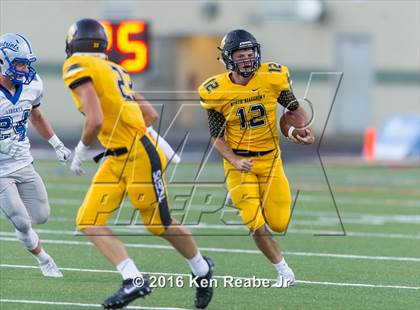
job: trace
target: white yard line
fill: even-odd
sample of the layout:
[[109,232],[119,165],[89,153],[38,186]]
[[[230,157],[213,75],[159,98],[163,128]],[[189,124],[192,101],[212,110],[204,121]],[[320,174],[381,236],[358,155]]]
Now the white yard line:
[[[409,286],[395,285],[370,284],[364,283],[351,283],[333,282],[315,281],[301,280],[297,280],[296,283],[301,283],[315,285],[338,286],[360,287],[375,288],[407,289],[412,290],[419,290],[420,287]],[[117,271],[111,270],[89,269],[60,267],[61,270],[66,271],[80,272],[103,273],[117,273]],[[188,277],[191,274],[177,273],[173,273],[151,272],[144,271],[144,274],[153,275],[178,276]],[[0,268],[15,268],[34,269],[38,269],[38,266],[18,265],[4,264],[0,264]],[[244,277],[239,277],[227,275],[215,275],[214,278],[219,279],[223,279],[227,277],[233,277],[234,279],[251,280],[254,278]],[[263,280],[267,280],[273,282],[277,279],[257,278]],[[169,309],[168,307],[163,309]]]
[[[384,216],[369,216],[351,217],[345,214],[340,214],[341,218],[344,225],[348,224],[357,225],[382,226],[387,224],[420,225],[420,216],[418,215],[400,216],[396,215]],[[322,215],[318,216],[311,215],[306,217],[306,219],[302,219],[301,216],[296,213],[293,217],[291,221],[290,225],[295,226],[295,225],[302,226],[336,226],[340,225],[340,221],[336,212],[334,215],[326,216]]]
[[[404,213],[406,214],[396,213],[375,213],[353,212],[339,210],[342,217],[355,218],[375,218],[373,219],[380,218],[389,219],[395,217],[401,218],[402,222],[406,217],[409,219],[413,219],[419,220],[420,216],[418,212],[408,213],[410,214]],[[337,217],[337,213],[335,209],[327,211],[313,210],[302,210],[304,209],[299,210],[299,208],[295,208],[293,214],[295,215],[321,217]]]
[[[298,228],[295,226],[307,226],[311,227],[316,226],[334,226],[338,228],[339,224],[337,217],[321,218],[315,220],[302,220],[292,219],[289,229],[287,230],[287,234],[316,235],[341,235],[344,233],[340,230],[314,229]],[[420,234],[409,234],[378,232],[348,231],[347,229],[346,234],[347,237],[362,237],[385,238],[395,239],[420,240]],[[201,223],[197,225],[185,224],[189,229],[196,231],[204,229],[221,231],[224,230],[230,231],[234,230],[243,231],[245,236],[248,232],[247,228],[241,223],[239,217],[237,222],[229,223],[223,225],[217,224],[213,224]],[[122,225],[124,221],[117,225],[111,222],[117,219],[110,219],[110,227],[116,232],[125,233],[132,235],[145,232],[145,226],[141,223],[135,223]],[[359,221],[348,219],[352,224],[369,225],[382,225],[392,220],[393,216],[381,216],[375,217],[367,216]],[[400,224],[413,225],[418,225],[420,219],[418,215],[408,216],[400,216],[396,215],[394,220]],[[66,222],[74,223],[74,218],[60,216],[56,217],[52,216],[49,221]],[[55,234],[55,230],[43,229],[38,229],[37,231],[49,234]],[[349,224],[346,218],[342,217],[344,224]],[[74,234],[74,231],[68,231],[64,234]],[[0,221],[6,221],[5,217],[0,217]],[[314,214],[314,211],[307,211],[311,214]],[[214,235],[222,235],[220,232]]]
[[[384,233],[356,231],[346,231],[346,237],[356,237],[361,238],[365,237],[410,240],[420,240],[420,235],[418,234]],[[232,223],[224,225],[201,223],[197,225],[193,225],[185,224],[189,229],[194,231],[203,229],[220,231],[225,230],[230,231],[234,230],[241,231],[246,235],[250,233],[242,223]],[[328,230],[324,229],[322,230],[299,228],[301,229],[294,228],[294,219],[289,227],[286,234],[315,235],[333,235],[342,236],[343,232],[339,230]],[[129,235],[133,235],[146,233],[144,225],[135,223],[132,225],[113,225],[110,223],[109,227],[115,232]],[[36,229],[39,233],[54,234],[67,234],[76,235],[75,231],[70,230],[66,231],[50,229]],[[66,221],[74,223],[74,218],[58,217],[51,217],[50,220],[55,221],[64,222]],[[308,222],[308,226],[316,225],[318,223],[314,221],[312,222]],[[223,234],[217,232],[214,236],[219,236]],[[0,223],[2,220],[6,221],[3,217],[0,217]],[[339,226],[338,222],[332,226]]]
[[[65,302],[59,301],[55,302],[51,301],[29,300],[11,299],[0,299],[0,303],[9,303],[32,304],[50,305],[61,306],[71,306],[89,308],[101,308],[103,307],[99,304],[91,304],[81,303]],[[132,306],[128,306],[128,307],[124,309],[133,309],[156,310],[188,310],[184,308],[162,307],[154,307]]]
[[[394,215],[362,216],[358,217],[349,215],[345,213],[340,213],[341,218],[343,225],[382,226],[389,224],[414,225],[420,225],[420,215]],[[305,229],[305,227],[328,227],[337,228],[340,226],[340,222],[337,213],[330,212],[329,215],[321,215],[328,212],[321,212],[319,216],[315,215],[316,211],[311,211],[308,213],[295,211],[289,226],[289,232],[299,231],[299,227]],[[227,230],[237,229],[246,230],[246,226],[242,225],[239,215],[236,222],[229,224],[231,225],[209,224],[204,223],[196,224],[185,224],[192,229],[229,229]],[[119,213],[115,217],[113,216],[109,223],[111,225],[115,225],[117,229],[123,226],[131,225],[135,227],[143,227],[143,225],[137,216],[130,225],[128,221],[133,220],[126,215],[119,217]],[[50,222],[69,222],[74,223],[75,219],[70,217],[53,216],[49,218]],[[199,215],[193,215],[190,212],[190,215],[186,214],[184,218],[188,221],[196,219]],[[123,208],[119,208],[119,212],[122,212]],[[218,223],[222,223],[221,219]],[[0,216],[0,222],[2,219]]]
[[[388,233],[382,233],[362,232],[358,232],[346,231],[346,237],[359,237],[363,238],[368,237],[376,238],[395,239],[418,240],[420,240],[420,235],[410,234]],[[324,230],[296,229],[288,229],[287,233],[296,234],[302,234],[325,235],[341,235],[344,233],[341,231]]]
[[[324,257],[346,259],[372,260],[381,261],[400,261],[420,263],[420,258],[414,257],[404,257],[382,256],[355,255],[353,254],[327,253],[298,252],[286,251],[282,251],[286,255],[312,257]],[[254,254],[261,254],[260,250],[242,249],[222,248],[204,247],[200,247],[201,251],[225,253]],[[91,242],[85,241],[60,240],[42,239],[42,244],[51,244],[74,245],[92,246]],[[130,243],[125,243],[126,247],[131,248],[144,248],[166,250],[174,250],[172,246],[165,245]],[[18,240],[14,237],[0,237],[0,241],[18,242]],[[0,236],[14,236],[14,233],[0,232]]]
[[[389,224],[416,225],[420,225],[420,215],[378,215],[362,216],[358,217],[349,215],[345,213],[340,213],[341,220],[344,225],[381,226]],[[340,222],[337,213],[329,212],[329,215],[321,215],[327,212],[321,212],[319,216],[315,215],[317,211],[308,211],[310,213],[295,211],[290,223],[288,232],[293,233],[298,233],[306,227],[331,227],[336,229],[340,226]],[[225,225],[201,223],[199,224],[185,224],[191,229],[207,229],[246,230],[246,227],[242,224],[239,215],[236,222]],[[130,226],[139,228],[144,226],[136,217],[130,225],[128,221],[133,220],[126,215],[118,218],[118,214],[110,219],[109,225],[114,225],[118,229],[124,226]],[[75,219],[70,217],[56,216],[49,217],[50,222],[69,222],[74,223]],[[185,219],[196,219],[197,215],[185,215]],[[393,234],[396,236],[404,236],[404,234]],[[377,233],[366,233],[374,235]],[[408,233],[407,236],[414,236]],[[0,217],[0,221],[5,219]],[[220,219],[218,223],[223,223]],[[120,207],[119,212],[123,210]]]
[[[352,212],[340,212],[341,218],[344,224],[367,225],[381,226],[382,225],[395,223],[399,224],[416,225],[420,224],[420,215],[416,214],[409,215],[405,214],[368,214]],[[336,211],[320,211],[298,210],[294,210],[291,224],[314,226],[336,226],[340,223]],[[74,221],[74,218],[70,217],[50,217],[50,221],[56,219],[59,221]],[[131,209],[132,207],[128,205],[124,205],[119,210],[120,213],[127,208]],[[195,207],[189,209],[192,211],[198,211],[199,209]],[[240,217],[238,216],[238,220],[240,223]],[[232,209],[232,213],[236,210]],[[117,214],[115,218],[119,218]],[[121,220],[125,220],[123,216]]]
[[[336,195],[335,199],[338,206],[342,205],[373,206],[384,206],[407,207],[420,208],[420,204],[419,200],[413,199],[407,199],[401,200],[384,198],[380,197],[371,198],[345,197],[340,197]],[[329,204],[333,207],[333,203],[331,197],[327,196],[323,197],[324,196],[305,194],[303,189],[297,203],[313,204],[312,203],[320,204],[319,203]],[[49,200],[51,204],[63,205],[76,206],[80,206],[84,198],[76,199],[66,198],[50,197]],[[70,185],[69,190],[74,186]],[[83,191],[86,192],[87,188]]]

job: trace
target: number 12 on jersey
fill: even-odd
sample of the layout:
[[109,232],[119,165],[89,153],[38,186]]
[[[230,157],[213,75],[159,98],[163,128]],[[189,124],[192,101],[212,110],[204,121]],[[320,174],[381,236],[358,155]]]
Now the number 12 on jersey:
[[236,115],[239,116],[240,122],[240,128],[243,129],[250,128],[254,128],[263,126],[267,123],[266,122],[264,118],[266,116],[266,112],[264,106],[261,104],[254,104],[249,107],[248,113],[252,115],[248,122],[245,107],[242,107],[238,109]]

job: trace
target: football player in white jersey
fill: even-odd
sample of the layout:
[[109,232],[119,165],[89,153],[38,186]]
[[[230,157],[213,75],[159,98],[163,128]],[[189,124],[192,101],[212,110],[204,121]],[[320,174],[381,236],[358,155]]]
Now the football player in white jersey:
[[39,109],[41,102],[43,87],[42,81],[31,65],[36,59],[29,41],[19,34],[9,33],[0,36],[0,210],[15,228],[16,236],[25,247],[37,260],[43,275],[49,277],[62,277],[62,274],[51,257],[45,252],[40,243],[38,235],[32,228],[31,223],[41,224],[47,221],[50,211],[46,189],[42,180],[32,165],[33,159],[30,152],[30,144],[27,135],[28,120],[30,120],[33,126],[52,146],[55,150],[58,160],[65,163],[70,157],[71,153],[56,135],[48,121],[44,118]]

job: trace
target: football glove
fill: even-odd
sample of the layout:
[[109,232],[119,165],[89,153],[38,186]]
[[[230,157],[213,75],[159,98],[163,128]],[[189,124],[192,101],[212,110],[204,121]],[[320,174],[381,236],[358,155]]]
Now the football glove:
[[71,155],[71,151],[67,148],[64,145],[60,139],[55,135],[53,135],[48,141],[50,144],[54,149],[56,153],[57,158],[59,161],[61,163],[65,165],[68,160],[70,159]]
[[85,171],[82,167],[82,163],[87,160],[88,156],[87,151],[88,153],[89,147],[85,145],[84,145],[82,141],[79,141],[78,145],[76,146],[73,159],[71,165],[70,170],[74,173],[78,175],[82,175],[86,172]]

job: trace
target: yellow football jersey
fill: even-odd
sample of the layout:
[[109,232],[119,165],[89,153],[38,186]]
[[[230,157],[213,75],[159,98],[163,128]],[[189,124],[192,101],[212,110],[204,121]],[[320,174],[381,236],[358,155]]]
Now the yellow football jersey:
[[72,96],[79,111],[83,113],[83,109],[79,100],[75,92],[71,89],[71,85],[74,85],[86,78],[90,78],[98,95],[104,116],[102,128],[98,136],[100,143],[106,148],[129,147],[132,143],[135,136],[143,136],[146,131],[146,128],[143,116],[139,106],[133,99],[132,83],[129,74],[120,66],[110,61],[94,56],[83,54],[85,55],[74,55],[68,58],[63,65],[63,79],[65,83],[71,90]]
[[232,149],[236,149],[252,151],[265,151],[278,148],[279,142],[279,137],[276,125],[277,121],[276,114],[277,100],[282,90],[292,90],[289,81],[289,72],[287,67],[279,65],[275,63],[263,63],[250,80],[246,86],[233,83],[230,78],[230,72],[214,76],[205,81],[199,88],[199,93],[202,107],[206,109],[213,109],[223,114],[226,120],[226,126],[225,133],[228,144]]

